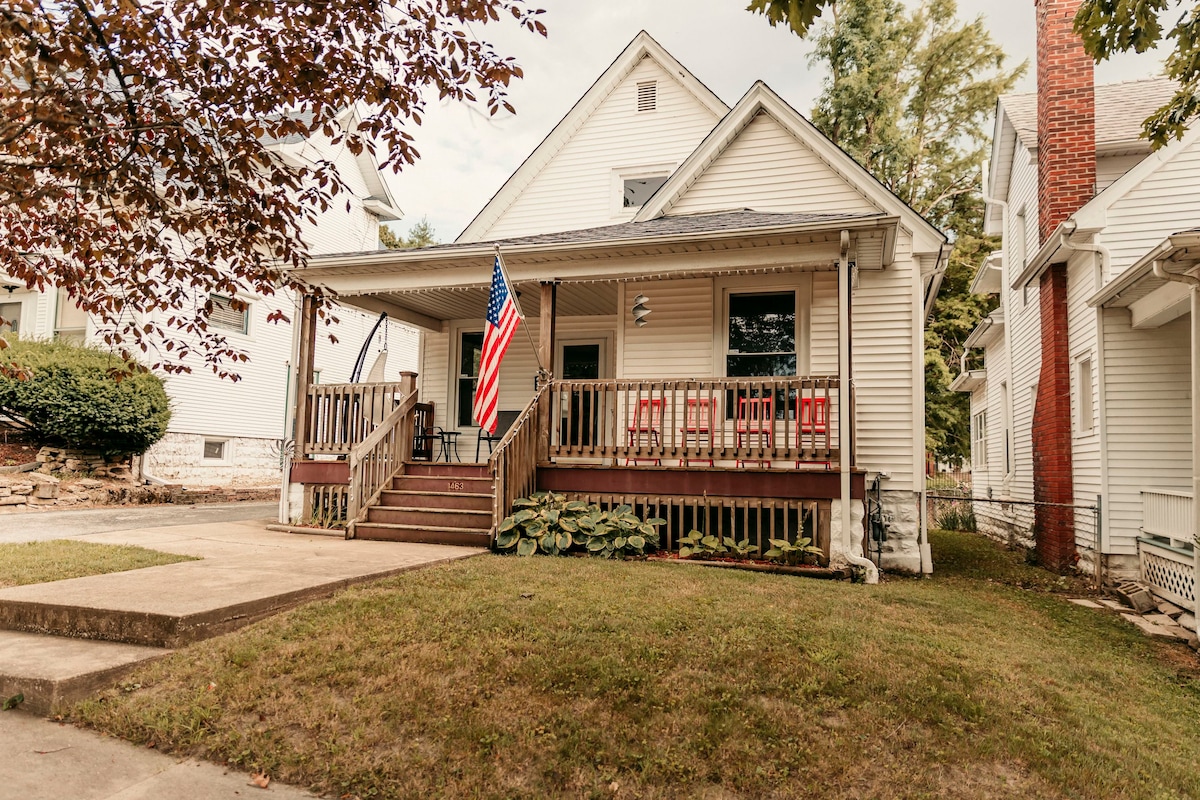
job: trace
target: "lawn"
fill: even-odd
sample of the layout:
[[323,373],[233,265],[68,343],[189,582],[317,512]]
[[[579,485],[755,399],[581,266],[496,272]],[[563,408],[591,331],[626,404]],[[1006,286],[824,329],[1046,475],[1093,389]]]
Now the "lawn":
[[0,588],[131,570],[183,561],[196,560],[191,557],[161,552],[134,546],[122,546],[82,542],[73,540],[53,540],[46,541],[0,545]]
[[934,579],[892,579],[875,587],[657,563],[485,556],[357,588],[160,660],[128,680],[126,688],[77,707],[73,717],[107,732],[168,751],[206,756],[339,797],[856,798],[1200,798],[1200,670],[1187,647],[1146,640],[1116,616],[1077,607],[1046,591],[1071,587],[1023,564],[1019,557],[969,535],[940,533],[933,539],[939,574]]

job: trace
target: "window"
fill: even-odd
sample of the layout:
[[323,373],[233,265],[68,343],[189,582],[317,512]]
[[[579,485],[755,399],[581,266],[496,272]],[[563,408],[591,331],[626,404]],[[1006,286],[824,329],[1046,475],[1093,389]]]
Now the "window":
[[55,330],[55,338],[78,342],[83,342],[86,334],[87,324],[87,313],[71,300],[65,290],[59,289],[57,300],[57,306]]
[[1092,432],[1094,415],[1093,410],[1093,385],[1092,364],[1090,356],[1078,358],[1076,371],[1077,381],[1077,422],[1076,429],[1078,433],[1087,434]]
[[657,92],[657,81],[650,80],[637,83],[637,110],[639,113],[652,111],[656,110]]
[[0,304],[0,332],[11,332],[15,334],[20,334],[20,321],[22,304],[18,302],[4,302]]
[[482,353],[484,333],[463,331],[460,335],[460,352],[458,377],[457,410],[457,426],[468,427],[474,425],[473,414],[473,399],[479,373]]
[[209,319],[212,326],[244,334],[248,334],[248,306],[242,301],[238,301],[242,309],[235,308],[233,299],[227,296],[215,294],[210,294],[209,298],[212,304],[212,309]]
[[975,414],[972,419],[972,456],[973,466],[980,467],[986,466],[988,462],[987,431],[987,411],[983,410]]
[[203,444],[203,459],[206,461],[226,461],[227,449],[228,441],[223,439],[209,439],[205,438]]
[[763,293],[731,293],[728,298],[728,331],[726,361],[726,375],[730,377],[752,377],[793,376],[797,374],[797,334],[796,291]]
[[649,177],[628,179],[623,179],[622,200],[622,207],[628,209],[642,207],[666,181],[668,177],[667,174]]
[[[1015,214],[1017,222],[1012,250],[1014,270],[1008,274],[1019,274],[1024,270],[1027,253],[1027,244],[1028,230],[1026,214],[1026,210],[1024,206]],[[1021,287],[1021,309],[1025,308],[1029,301],[1029,286],[1026,284]]]

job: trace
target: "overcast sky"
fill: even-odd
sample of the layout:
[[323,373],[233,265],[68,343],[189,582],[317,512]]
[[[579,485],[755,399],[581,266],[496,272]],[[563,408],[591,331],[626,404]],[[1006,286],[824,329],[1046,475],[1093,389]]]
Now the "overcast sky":
[[[431,108],[421,127],[414,130],[421,160],[388,179],[406,218],[391,226],[401,233],[426,215],[441,241],[452,241],[510,175],[638,32],[643,28],[731,107],[760,78],[807,117],[820,90],[821,74],[809,67],[810,44],[744,10],[745,0],[534,0],[530,4],[543,7],[549,36],[544,39],[508,24],[478,26],[473,33],[519,61],[526,76],[509,90],[517,114],[488,118],[477,110],[448,102]],[[1028,59],[1031,64],[1017,91],[1033,91],[1034,0],[959,0],[959,15],[962,20],[982,15],[995,40],[1002,44],[1014,65]],[[1124,57],[1096,68],[1098,84],[1145,77],[1161,72],[1161,57],[1150,54]],[[915,7],[919,0],[904,0]]]

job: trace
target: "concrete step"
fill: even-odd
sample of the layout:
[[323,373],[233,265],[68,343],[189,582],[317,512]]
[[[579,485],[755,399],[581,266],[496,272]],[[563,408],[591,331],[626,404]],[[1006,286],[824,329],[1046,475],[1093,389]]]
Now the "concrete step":
[[486,464],[474,464],[431,462],[407,462],[405,466],[405,474],[411,475],[430,476],[490,478],[490,473]]
[[432,509],[452,509],[476,511],[492,511],[493,495],[488,493],[471,494],[455,492],[439,492],[383,490],[378,505],[382,507],[420,507]]
[[421,526],[427,526],[438,528],[488,529],[491,525],[491,511],[478,511],[438,508],[410,507],[386,507],[376,506],[368,509],[367,521],[372,522]]
[[439,528],[426,525],[418,525],[365,522],[355,526],[355,538],[371,540],[485,547],[490,545],[490,529],[484,528],[475,529],[461,528]]
[[421,475],[410,475],[406,474],[394,477],[391,489],[405,491],[424,491],[463,494],[491,494],[493,490],[492,478],[461,476]]
[[77,702],[112,686],[137,666],[170,653],[168,649],[109,642],[91,641],[12,631],[0,631],[0,700],[20,694],[25,697],[17,709],[45,716],[60,712]]

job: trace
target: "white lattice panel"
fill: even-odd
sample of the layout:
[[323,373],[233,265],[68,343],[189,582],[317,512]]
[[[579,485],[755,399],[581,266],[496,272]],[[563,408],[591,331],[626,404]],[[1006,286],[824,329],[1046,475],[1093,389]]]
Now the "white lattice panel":
[[1142,578],[1151,588],[1153,592],[1164,599],[1186,608],[1194,608],[1195,598],[1195,567],[1191,556],[1185,556],[1163,548],[1159,548],[1145,542],[1140,542],[1140,557]]

